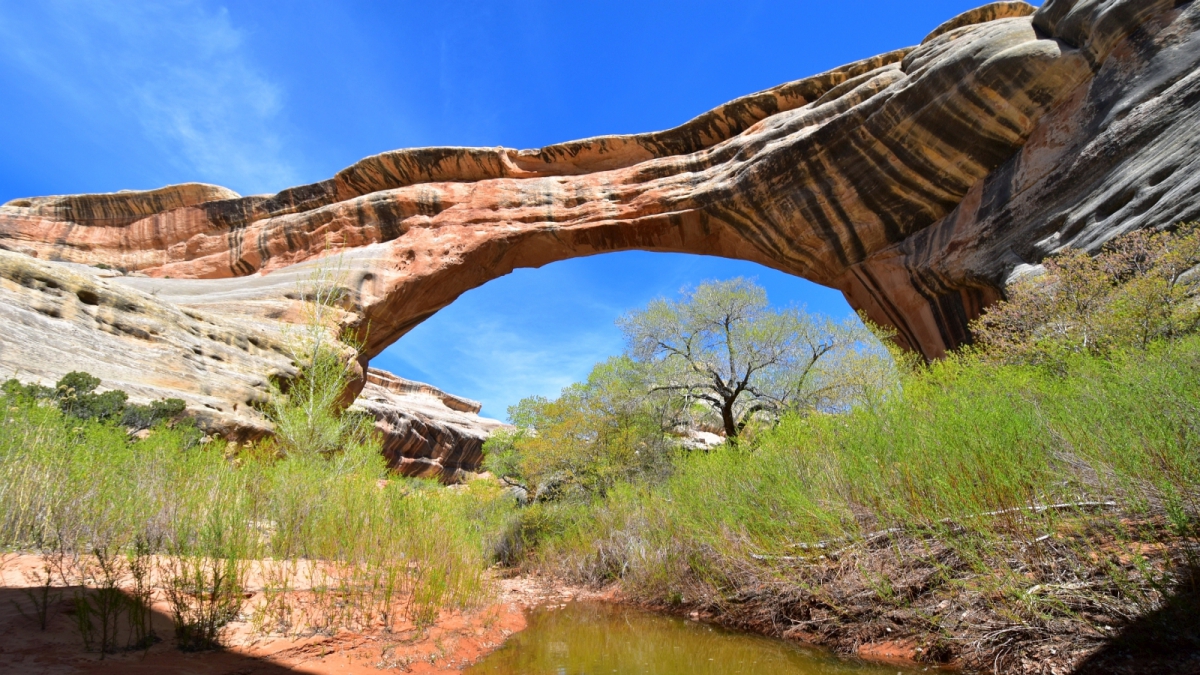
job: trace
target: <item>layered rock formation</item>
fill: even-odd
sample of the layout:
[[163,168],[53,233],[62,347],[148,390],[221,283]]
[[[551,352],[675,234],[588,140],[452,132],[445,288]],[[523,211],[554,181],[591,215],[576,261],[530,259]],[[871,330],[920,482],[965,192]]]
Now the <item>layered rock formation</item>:
[[179,305],[120,283],[117,273],[85,266],[42,261],[22,254],[0,251],[0,379],[14,378],[51,385],[69,371],[84,370],[102,379],[103,388],[122,388],[137,402],[170,397],[184,398],[190,414],[207,430],[238,441],[268,433],[271,426],[253,406],[266,401],[271,391],[268,380],[271,376],[290,377],[296,373],[280,323],[245,320],[231,314],[218,314]]
[[1033,27],[1073,47],[1095,72],[1059,98],[1054,107],[1038,119],[1024,145],[982,179],[974,183],[952,211],[931,225],[853,265],[835,283],[855,307],[863,309],[879,322],[896,326],[909,344],[919,345],[932,356],[970,339],[965,324],[998,297],[1011,274],[1036,266],[1045,256],[1068,246],[1096,252],[1113,237],[1138,228],[1160,228],[1200,218],[1200,9],[1193,2],[1080,3],[1067,12],[1067,3],[1048,2],[1034,18]]
[[367,411],[377,418],[376,428],[384,435],[384,453],[391,467],[408,476],[438,478],[447,482],[455,482],[462,473],[478,471],[483,458],[483,444],[492,431],[505,426],[501,422],[478,416],[481,405],[477,402],[449,394],[429,385],[404,379],[387,372],[372,368],[368,370],[366,385],[353,407]]
[[[117,272],[80,265],[48,262],[0,250],[0,322],[5,328],[0,344],[0,379],[11,377],[50,385],[71,370],[84,370],[101,378],[104,388],[123,389],[137,402],[182,396],[201,428],[232,440],[248,440],[270,433],[271,427],[256,407],[271,396],[270,377],[290,378],[296,374],[288,322],[250,320],[220,309],[254,302],[255,296],[218,281],[203,285],[125,276]],[[372,368],[354,406],[375,416],[390,466],[405,475],[456,481],[463,472],[479,470],[484,440],[503,423],[478,416],[481,404]],[[179,286],[208,302],[199,302],[176,290]]]
[[[1161,227],[1199,217],[1200,69],[1199,10],[1194,3],[1169,0],[1048,0],[1039,10],[1020,2],[993,3],[950,20],[917,47],[892,52],[736,100],[669,131],[583,140],[534,150],[434,148],[390,152],[363,160],[328,180],[268,196],[240,197],[218,187],[192,184],[153,191],[15,200],[0,208],[0,247],[42,260],[105,265],[144,275],[115,277],[110,283],[239,330],[245,325],[275,335],[300,316],[306,299],[296,282],[332,270],[343,291],[339,327],[358,332],[361,365],[464,292],[512,270],[577,256],[629,249],[699,253],[750,260],[841,289],[853,306],[896,328],[902,341],[932,359],[969,340],[968,322],[999,296],[1009,275],[1068,245],[1094,250],[1131,227]],[[171,372],[140,351],[130,358],[136,384],[163,381]],[[287,366],[252,352],[236,362],[248,383]],[[219,394],[232,407],[262,393],[251,385]],[[201,396],[203,374],[172,385]]]

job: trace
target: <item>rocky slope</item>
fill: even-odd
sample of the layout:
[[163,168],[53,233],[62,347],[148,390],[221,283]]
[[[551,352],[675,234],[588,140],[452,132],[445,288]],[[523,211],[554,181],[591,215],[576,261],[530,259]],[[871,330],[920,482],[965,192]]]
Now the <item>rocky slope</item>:
[[173,397],[185,399],[190,414],[208,431],[237,441],[257,437],[270,431],[270,425],[253,406],[268,400],[270,376],[291,377],[295,372],[281,322],[264,322],[182,305],[122,283],[121,274],[85,266],[44,261],[0,249],[0,379],[16,378],[51,385],[69,371],[84,370],[102,379],[102,387],[123,389],[136,401]]
[[[581,140],[535,150],[436,148],[395,151],[365,159],[328,180],[266,196],[241,197],[216,186],[191,184],[152,191],[19,199],[0,207],[0,243],[6,264],[79,272],[60,263],[102,264],[138,274],[99,280],[114,297],[135,297],[151,309],[122,313],[34,287],[5,272],[5,312],[21,316],[31,328],[0,337],[0,363],[21,372],[62,369],[64,359],[88,361],[89,331],[97,331],[95,356],[132,388],[173,391],[227,426],[241,425],[246,404],[263,395],[264,377],[288,375],[291,365],[275,348],[304,313],[306,279],[322,278],[344,290],[336,322],[363,341],[358,367],[464,292],[508,272],[571,257],[628,249],[700,253],[751,260],[843,290],[851,305],[896,328],[902,340],[931,359],[970,339],[967,323],[1001,294],[1006,279],[1066,245],[1095,250],[1120,232],[1200,217],[1200,105],[1200,8],[1172,0],[1048,0],[1039,10],[1022,2],[993,3],[950,20],[917,45],[737,99],[669,131]],[[120,330],[135,317],[160,317],[148,339]],[[114,339],[144,341],[122,354]],[[63,302],[59,317],[35,308]],[[245,420],[243,429],[261,428],[261,420]]]
[[483,458],[483,444],[492,431],[504,426],[502,422],[478,416],[481,406],[478,402],[448,394],[429,385],[404,379],[382,370],[372,368],[368,370],[366,385],[353,406],[369,412],[377,418],[376,428],[384,435],[384,451],[390,466],[406,475],[441,479],[446,482],[456,482],[464,472],[477,472]]

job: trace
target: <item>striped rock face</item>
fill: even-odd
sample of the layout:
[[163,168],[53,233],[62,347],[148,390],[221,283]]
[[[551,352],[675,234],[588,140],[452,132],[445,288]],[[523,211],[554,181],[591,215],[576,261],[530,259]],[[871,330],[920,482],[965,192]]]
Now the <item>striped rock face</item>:
[[[189,184],[152,191],[21,199],[0,207],[0,248],[42,260],[101,265],[125,271],[108,282],[213,320],[274,330],[301,317],[296,280],[333,267],[345,292],[340,327],[360,331],[362,364],[464,292],[512,271],[573,257],[630,249],[715,255],[753,261],[842,290],[852,305],[882,324],[895,326],[902,342],[932,359],[970,340],[968,322],[1002,295],[1005,279],[1066,245],[1094,250],[1130,228],[1166,226],[1200,216],[1200,38],[1200,8],[1170,0],[1048,0],[1039,10],[1022,2],[993,3],[948,21],[919,44],[733,101],[672,130],[638,135],[600,137],[533,150],[438,148],[394,151],[366,159],[328,180],[267,196],[242,197],[215,186]],[[0,366],[15,364],[23,355],[0,336]]]
[[353,406],[376,416],[376,427],[383,436],[383,451],[390,467],[404,475],[441,479],[445,482],[458,482],[465,472],[478,471],[483,459],[483,445],[492,431],[506,426],[502,422],[478,416],[481,406],[476,402],[449,394],[429,385],[404,379],[387,372],[372,368],[367,372],[367,383]]

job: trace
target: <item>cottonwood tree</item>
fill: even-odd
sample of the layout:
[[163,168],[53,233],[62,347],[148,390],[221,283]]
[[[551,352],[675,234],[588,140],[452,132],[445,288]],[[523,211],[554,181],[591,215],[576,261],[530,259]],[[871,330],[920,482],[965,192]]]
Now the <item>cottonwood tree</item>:
[[[843,410],[873,385],[862,375],[870,370],[877,373],[889,357],[872,335],[858,320],[839,323],[826,318],[810,315],[797,308],[771,309],[764,289],[740,277],[729,281],[704,283],[677,300],[659,299],[617,321],[628,341],[631,356],[648,367],[654,387],[702,404],[718,415],[726,437],[734,440],[756,415],[778,416],[789,410]],[[875,368],[863,368],[869,360]]]
[[669,467],[671,445],[664,433],[665,419],[671,417],[660,397],[650,394],[641,369],[627,357],[617,356],[596,365],[586,381],[568,386],[553,400],[538,396],[527,397],[507,410],[515,429],[497,431],[486,442],[484,466],[504,482],[526,489],[537,499],[554,494],[545,488],[555,483],[580,489],[583,493],[601,496],[616,483],[637,478],[654,479],[664,477]]

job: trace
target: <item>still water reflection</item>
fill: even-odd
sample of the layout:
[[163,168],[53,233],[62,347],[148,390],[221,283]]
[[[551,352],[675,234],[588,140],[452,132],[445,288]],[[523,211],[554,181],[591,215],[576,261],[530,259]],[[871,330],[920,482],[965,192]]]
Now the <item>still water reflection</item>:
[[818,651],[759,636],[731,632],[692,621],[611,605],[591,603],[571,603],[561,609],[531,611],[528,628],[510,638],[504,646],[465,671],[463,675],[732,675],[893,675],[908,669],[839,660]]

